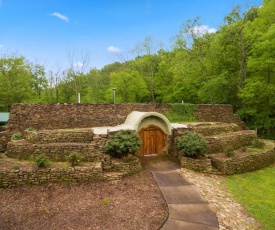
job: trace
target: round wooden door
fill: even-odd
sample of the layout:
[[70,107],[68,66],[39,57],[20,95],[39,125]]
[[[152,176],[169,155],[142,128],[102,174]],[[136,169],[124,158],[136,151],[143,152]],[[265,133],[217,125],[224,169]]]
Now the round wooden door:
[[142,155],[158,154],[163,152],[163,150],[166,145],[166,135],[161,128],[158,127],[153,125],[151,125],[143,128],[139,131],[139,135],[142,141],[142,144],[139,150],[139,154]]

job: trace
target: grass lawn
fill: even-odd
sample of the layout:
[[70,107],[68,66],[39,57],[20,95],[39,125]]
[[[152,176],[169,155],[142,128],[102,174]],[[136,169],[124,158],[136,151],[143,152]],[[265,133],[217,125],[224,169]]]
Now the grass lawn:
[[228,177],[227,183],[228,187],[236,201],[244,205],[244,206],[251,216],[252,216],[259,222],[263,225],[265,230],[275,230],[275,164],[271,166],[258,171],[241,174]]

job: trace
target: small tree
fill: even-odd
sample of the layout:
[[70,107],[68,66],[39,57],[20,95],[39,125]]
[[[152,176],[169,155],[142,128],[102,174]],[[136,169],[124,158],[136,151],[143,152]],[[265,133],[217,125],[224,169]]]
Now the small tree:
[[201,156],[204,156],[204,153],[206,153],[208,149],[208,144],[204,137],[198,133],[190,131],[191,132],[186,132],[184,136],[183,136],[178,140],[178,144],[177,146],[180,153],[184,156],[190,157],[197,158]]
[[142,142],[137,134],[130,130],[120,130],[113,136],[111,138],[106,144],[103,149],[110,154],[110,155],[115,157],[120,158],[127,155],[127,154],[131,154],[134,155],[137,151],[141,145]]

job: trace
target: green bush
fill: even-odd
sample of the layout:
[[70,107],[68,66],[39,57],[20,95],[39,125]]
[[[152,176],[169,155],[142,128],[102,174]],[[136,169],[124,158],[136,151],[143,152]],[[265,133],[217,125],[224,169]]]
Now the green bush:
[[120,130],[113,136],[111,138],[106,144],[103,149],[111,155],[111,156],[119,158],[126,156],[127,154],[131,154],[134,155],[138,150],[142,143],[139,136],[131,130]]
[[72,167],[79,165],[83,160],[83,157],[79,154],[75,152],[71,153],[68,157],[67,155],[67,161],[69,162]]
[[181,137],[178,141],[177,146],[180,153],[184,156],[190,157],[197,158],[204,155],[207,152],[208,148],[208,143],[204,137],[198,133],[190,131],[191,132],[186,132],[184,136]]
[[37,166],[40,167],[46,167],[50,165],[50,161],[48,157],[44,154],[41,154],[39,155],[35,157],[34,156],[34,161]]
[[12,135],[11,139],[14,140],[19,140],[23,138],[23,134],[21,133],[16,133]]

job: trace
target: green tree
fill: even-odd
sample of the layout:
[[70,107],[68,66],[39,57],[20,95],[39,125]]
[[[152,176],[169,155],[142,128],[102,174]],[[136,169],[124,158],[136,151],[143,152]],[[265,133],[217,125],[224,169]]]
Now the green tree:
[[[148,93],[146,89],[146,86],[144,82],[139,73],[135,70],[134,69],[130,70],[126,69],[118,72],[113,72],[110,77],[111,82],[110,83],[111,88],[116,88],[117,102],[135,102],[140,101],[144,94]],[[108,91],[111,92],[111,90]]]
[[22,57],[6,57],[0,59],[0,96],[1,100],[0,104],[4,105],[8,109],[8,111],[13,103],[22,103],[32,98],[32,82],[33,84],[32,74],[30,71],[30,67],[25,58],[21,56]]
[[243,104],[243,108],[239,111],[242,116],[249,118],[249,121],[253,123],[253,126],[267,130],[267,134],[270,134],[271,130],[275,128],[275,58],[274,54],[275,46],[274,40],[275,34],[275,24],[273,24],[265,34],[263,34],[253,46],[251,51],[252,55],[248,58],[248,67],[251,77],[251,78],[247,80],[246,85],[239,95],[242,100]]

